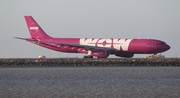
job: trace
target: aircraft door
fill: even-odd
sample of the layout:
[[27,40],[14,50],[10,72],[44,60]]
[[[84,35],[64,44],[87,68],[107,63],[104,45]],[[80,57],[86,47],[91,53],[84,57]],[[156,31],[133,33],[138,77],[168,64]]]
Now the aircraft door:
[[151,45],[153,48],[156,47],[156,41],[152,41],[152,45]]
[[48,39],[48,43],[51,43],[52,41],[52,39]]

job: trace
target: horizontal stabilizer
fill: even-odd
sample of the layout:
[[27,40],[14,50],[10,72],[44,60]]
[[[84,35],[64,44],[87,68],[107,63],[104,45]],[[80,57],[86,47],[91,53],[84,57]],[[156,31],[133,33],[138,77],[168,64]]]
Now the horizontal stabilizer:
[[17,37],[12,37],[14,38],[23,40],[27,40],[27,38],[23,38]]
[[30,41],[37,41],[37,39],[25,38],[18,37],[14,37],[14,38],[23,40]]

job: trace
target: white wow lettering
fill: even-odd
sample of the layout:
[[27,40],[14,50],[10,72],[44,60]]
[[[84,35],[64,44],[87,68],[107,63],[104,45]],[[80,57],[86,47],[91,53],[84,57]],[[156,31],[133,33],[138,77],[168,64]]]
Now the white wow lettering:
[[123,51],[128,51],[129,43],[130,43],[132,39],[126,39],[128,40],[124,39],[114,39],[113,42],[114,44],[118,43],[116,44],[118,45],[114,45],[115,50],[116,49],[120,48],[119,49],[119,51],[121,47]]
[[101,39],[89,38],[84,38],[80,39],[80,45],[86,45],[91,46],[104,47],[118,49],[116,50],[128,51],[128,49],[129,45],[132,40],[133,39],[112,39],[114,38],[110,39],[105,39],[99,38]]
[[84,39],[80,39],[80,45],[84,45],[95,46],[96,44],[95,43],[100,39],[96,39],[92,38],[93,39],[82,38]]
[[112,39],[99,39],[97,43],[96,42],[97,46],[102,47],[109,47],[109,49],[112,45]]
[[38,30],[38,27],[30,27],[30,30]]

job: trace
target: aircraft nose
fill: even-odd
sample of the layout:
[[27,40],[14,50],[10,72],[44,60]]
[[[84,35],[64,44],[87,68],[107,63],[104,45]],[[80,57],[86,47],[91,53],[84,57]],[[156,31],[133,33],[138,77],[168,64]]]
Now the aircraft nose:
[[163,51],[166,51],[170,49],[171,47],[169,45],[165,44],[162,48]]
[[166,50],[169,50],[171,47],[168,45],[166,45]]
[[165,43],[163,45],[162,43],[160,47],[162,48],[160,48],[161,52],[163,52],[169,50],[171,47]]

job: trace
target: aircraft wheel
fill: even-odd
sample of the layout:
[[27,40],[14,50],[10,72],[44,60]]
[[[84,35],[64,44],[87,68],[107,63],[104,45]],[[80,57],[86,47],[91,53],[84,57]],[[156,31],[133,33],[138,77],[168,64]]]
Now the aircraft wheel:
[[93,58],[93,56],[85,56],[82,58]]
[[106,59],[108,57],[97,57],[100,59]]
[[93,58],[93,56],[89,56],[89,58]]

